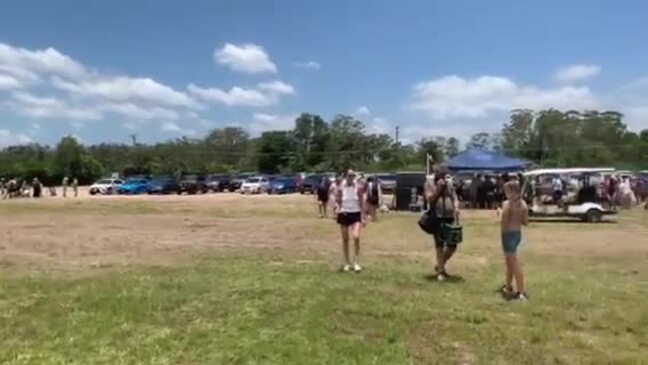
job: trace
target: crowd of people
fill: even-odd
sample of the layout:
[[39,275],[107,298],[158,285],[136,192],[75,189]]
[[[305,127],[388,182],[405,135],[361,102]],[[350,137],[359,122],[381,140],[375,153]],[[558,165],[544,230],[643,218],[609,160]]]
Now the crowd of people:
[[[36,198],[40,198],[44,196],[45,188],[42,182],[38,178],[34,178],[29,184],[26,180],[21,180],[14,178],[7,180],[0,178],[0,195],[3,199],[22,198],[27,197]],[[74,197],[78,197],[79,189],[79,183],[77,178],[70,179],[67,176],[62,179],[62,195],[64,198],[68,196],[68,189],[71,189]],[[47,189],[51,197],[57,196],[57,192],[55,186],[49,186]]]
[[[618,174],[603,175],[602,174],[586,174],[556,175],[548,181],[531,180],[530,183],[539,204],[555,204],[561,206],[589,201],[609,204],[613,210],[617,207],[628,208],[638,204],[644,204],[648,209],[648,188],[645,181]],[[459,178],[455,187],[458,198],[466,206],[473,209],[500,209],[505,198],[504,187],[505,183],[515,177],[522,187],[524,176],[520,174],[503,174],[476,174],[470,179]]]

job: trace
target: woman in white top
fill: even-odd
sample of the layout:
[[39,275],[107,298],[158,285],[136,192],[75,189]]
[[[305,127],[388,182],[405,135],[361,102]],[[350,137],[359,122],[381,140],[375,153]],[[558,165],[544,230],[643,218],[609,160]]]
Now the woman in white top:
[[[337,223],[340,225],[341,231],[345,263],[342,268],[342,271],[347,272],[352,269],[356,272],[360,272],[362,269],[359,263],[360,247],[360,238],[362,227],[366,221],[364,214],[364,187],[356,181],[356,175],[354,171],[350,170],[346,173],[346,177],[339,186],[336,192],[336,200],[338,208]],[[354,259],[352,264],[349,254],[349,238],[350,234],[353,238],[354,242]]]

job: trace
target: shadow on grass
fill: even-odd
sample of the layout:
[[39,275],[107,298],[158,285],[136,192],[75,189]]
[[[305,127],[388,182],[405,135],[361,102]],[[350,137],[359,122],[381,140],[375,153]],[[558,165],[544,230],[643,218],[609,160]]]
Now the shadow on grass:
[[445,280],[441,281],[437,281],[437,274],[429,273],[423,276],[424,280],[431,282],[438,283],[442,284],[447,283],[457,284],[466,282],[465,281],[465,280],[462,276],[458,275],[450,275],[446,276]]
[[571,219],[569,218],[557,218],[551,219],[533,218],[528,221],[532,223],[559,223],[578,224],[582,225],[601,224],[618,224],[618,221],[614,220],[610,220],[606,219],[596,223],[583,222],[583,221],[576,218]]

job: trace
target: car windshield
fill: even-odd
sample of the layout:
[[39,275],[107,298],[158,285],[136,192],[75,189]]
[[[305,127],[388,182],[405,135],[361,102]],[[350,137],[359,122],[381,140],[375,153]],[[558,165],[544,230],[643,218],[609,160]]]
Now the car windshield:
[[259,183],[261,179],[259,178],[250,178],[245,181],[248,183]]
[[395,176],[391,175],[377,175],[378,179],[382,181],[395,181]]
[[98,184],[105,185],[112,184],[112,180],[104,179],[105,180],[100,180],[95,183]]
[[275,179],[274,182],[276,184],[287,184],[292,183],[292,179],[288,178],[277,178],[279,179]]
[[137,184],[141,183],[146,182],[146,180],[138,179],[129,179],[125,181],[127,182],[125,183],[130,184]]
[[207,180],[212,181],[220,180],[225,178],[225,176],[223,175],[212,175],[208,177]]

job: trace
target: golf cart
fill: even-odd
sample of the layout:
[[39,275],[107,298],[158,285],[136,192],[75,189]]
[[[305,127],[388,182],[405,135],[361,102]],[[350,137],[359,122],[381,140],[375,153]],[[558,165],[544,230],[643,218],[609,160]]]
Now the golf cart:
[[[601,183],[604,179],[604,175],[615,170],[610,168],[563,168],[559,169],[546,169],[534,170],[524,173],[523,196],[529,207],[529,215],[533,217],[569,217],[578,218],[587,222],[601,222],[604,215],[611,215],[616,214],[616,210],[612,209],[605,195],[600,188]],[[559,195],[552,191],[552,181],[557,178],[562,181],[563,190]]]

